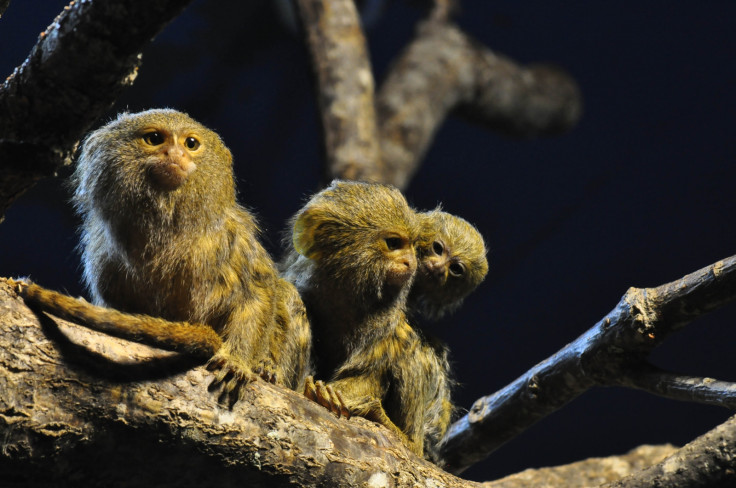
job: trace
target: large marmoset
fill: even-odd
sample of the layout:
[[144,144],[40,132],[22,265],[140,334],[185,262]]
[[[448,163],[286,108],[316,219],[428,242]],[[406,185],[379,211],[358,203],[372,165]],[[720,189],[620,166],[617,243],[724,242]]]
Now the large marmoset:
[[308,381],[305,394],[339,415],[358,415],[382,423],[397,433],[411,450],[432,459],[432,449],[449,425],[451,413],[449,369],[445,351],[433,348],[408,324],[405,313],[406,301],[417,267],[415,244],[419,236],[420,224],[415,213],[398,190],[385,185],[339,181],[334,181],[330,186],[313,196],[292,220],[294,250],[286,258],[284,276],[295,283],[305,303],[313,333],[315,376],[327,379],[327,383]]
[[308,368],[311,337],[304,307],[293,285],[279,277],[274,263],[258,240],[258,228],[253,216],[236,202],[231,153],[216,134],[183,113],[165,108],[131,114],[126,112],[85,138],[72,179],[74,205],[82,218],[81,243],[84,280],[96,305],[117,309],[100,308],[33,285],[20,284],[21,295],[32,305],[98,330],[152,345],[212,358],[207,367],[215,372],[214,388],[220,392],[220,401],[236,402],[242,386],[258,375],[293,389],[301,385]]

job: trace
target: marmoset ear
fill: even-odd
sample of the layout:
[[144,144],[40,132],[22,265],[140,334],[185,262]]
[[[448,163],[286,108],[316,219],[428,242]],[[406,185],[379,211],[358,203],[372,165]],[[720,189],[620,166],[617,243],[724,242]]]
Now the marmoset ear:
[[308,208],[299,213],[294,223],[292,239],[295,250],[300,254],[310,259],[318,259],[319,253],[315,247],[315,238],[321,221],[324,221],[319,216],[321,212],[315,208]]

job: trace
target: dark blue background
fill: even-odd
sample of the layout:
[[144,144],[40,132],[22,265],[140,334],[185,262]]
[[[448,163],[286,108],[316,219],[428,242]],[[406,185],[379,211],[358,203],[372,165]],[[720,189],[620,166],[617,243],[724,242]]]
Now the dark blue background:
[[[522,63],[553,62],[570,71],[582,88],[586,112],[576,129],[564,136],[534,140],[510,140],[452,118],[442,126],[421,170],[405,193],[417,208],[432,208],[438,203],[476,224],[488,241],[491,270],[486,281],[458,313],[430,328],[451,345],[459,406],[466,409],[481,395],[492,393],[581,334],[614,307],[629,286],[656,286],[736,253],[736,142],[733,119],[736,107],[735,2],[693,2],[495,2],[466,0],[457,23],[487,46]],[[285,30],[267,0],[246,2],[198,0],[145,50],[138,80],[111,112],[168,106],[184,110],[221,134],[234,153],[241,201],[258,213],[271,249],[276,251],[283,222],[317,186],[321,170],[320,132],[307,59],[301,40]],[[672,401],[618,388],[592,390],[529,430],[465,474],[473,479],[489,479],[530,467],[565,463],[588,457],[621,453],[643,443],[685,443],[729,417],[725,409]],[[0,276],[29,275],[42,284],[81,295],[73,215],[60,179],[47,179],[14,204],[0,228]],[[655,351],[657,365],[689,373],[736,381],[734,358],[736,307],[731,305],[697,322]],[[64,6],[64,1],[27,2],[14,0],[0,22],[0,67],[6,75],[22,62],[38,36]],[[368,33],[372,58],[379,82],[390,61],[409,40],[420,11],[393,1]]]

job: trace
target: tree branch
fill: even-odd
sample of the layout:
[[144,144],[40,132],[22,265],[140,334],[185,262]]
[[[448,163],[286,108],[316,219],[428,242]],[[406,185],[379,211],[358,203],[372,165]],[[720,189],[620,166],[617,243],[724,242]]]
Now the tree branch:
[[676,488],[704,488],[731,487],[736,486],[736,469],[733,464],[736,457],[736,415],[722,424],[691,442],[661,462],[655,465],[605,486],[611,488],[667,487]]
[[493,52],[470,38],[453,24],[432,19],[418,24],[416,37],[393,65],[377,96],[377,111],[379,123],[381,149],[387,172],[384,180],[404,189],[418,167],[436,131],[448,114],[453,111],[471,121],[500,132],[517,136],[554,135],[569,129],[579,120],[582,109],[580,92],[572,78],[557,68],[537,66],[522,68],[510,60]]
[[207,393],[208,372],[190,359],[103,335],[45,315],[35,316],[12,291],[4,279],[0,279],[0,410],[0,438],[4,439],[0,457],[3,486],[93,485],[118,486],[270,486],[387,486],[404,487],[423,486],[474,487],[478,484],[457,478],[412,454],[389,430],[361,418],[338,419],[319,405],[294,392],[258,380],[247,387],[246,397],[231,411],[216,405],[213,395]]
[[630,288],[613,311],[579,338],[495,394],[477,400],[468,414],[451,426],[440,449],[443,467],[452,472],[458,473],[486,456],[507,441],[593,386],[618,384],[620,375],[632,377],[631,371],[643,364],[646,356],[669,335],[683,327],[702,314],[736,299],[736,256],[732,256],[677,280],[654,288]]
[[0,219],[13,200],[30,188],[38,179],[54,174],[62,164],[68,164],[79,139],[114,102],[124,87],[133,83],[140,65],[142,47],[189,4],[192,0],[167,0],[152,2],[141,0],[126,0],[117,2],[96,1],[72,1],[41,35],[28,57],[0,87]]
[[374,103],[374,80],[366,45],[358,14],[353,0],[296,0],[315,74],[318,99],[325,142],[327,177],[366,181],[381,181],[382,166],[378,143]]
[[[386,429],[361,418],[339,419],[299,394],[258,380],[247,387],[246,397],[231,411],[217,405],[207,390],[208,374],[194,359],[160,351],[95,332],[43,314],[36,317],[14,293],[4,278],[0,278],[0,413],[0,435],[3,439],[0,462],[5,487],[96,485],[115,486],[169,486],[194,485],[205,487],[252,486],[393,486],[397,487],[440,486],[468,488],[480,485],[454,477],[412,454]],[[590,486],[620,478],[658,461],[675,450],[670,446],[640,448],[628,455],[591,459],[565,466],[527,471],[482,485],[488,488],[536,486]],[[691,466],[702,452],[714,457],[719,473],[705,465],[709,481],[730,476],[722,464],[733,448],[733,419],[717,429],[727,441],[716,443],[712,432],[677,455],[677,466]],[[652,469],[657,473],[668,470],[666,466]],[[617,486],[646,486],[634,482]]]
[[297,0],[315,73],[324,137],[328,177],[382,182],[405,188],[418,167],[437,129],[451,111],[494,130],[517,136],[557,134],[572,127],[580,117],[582,104],[578,87],[567,74],[556,68],[536,66],[525,69],[474,41],[448,20],[453,3],[445,0],[435,2],[427,20],[419,24],[415,38],[394,63],[374,102],[374,79],[358,15],[352,0]]
[[528,469],[492,482],[483,483],[483,488],[534,488],[539,487],[552,488],[556,487],[565,488],[589,488],[623,478],[660,462],[668,456],[677,451],[676,447],[669,445],[655,446],[645,445],[637,448],[624,455],[601,458],[591,458],[566,465],[533,469]]
[[720,381],[712,378],[675,374],[646,363],[638,366],[620,377],[612,379],[619,385],[643,390],[656,395],[678,400],[708,404],[736,410],[736,383]]

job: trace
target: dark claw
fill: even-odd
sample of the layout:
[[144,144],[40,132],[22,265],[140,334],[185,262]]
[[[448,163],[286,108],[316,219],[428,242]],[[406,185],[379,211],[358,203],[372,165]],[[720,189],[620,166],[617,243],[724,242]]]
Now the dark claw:
[[342,397],[339,391],[333,391],[337,398],[342,416],[346,418],[346,419],[350,419],[351,415],[349,410],[346,406],[345,402]]
[[220,357],[213,357],[206,365],[206,369],[209,371],[213,371],[222,369],[225,365],[226,364],[226,360],[224,358]]

